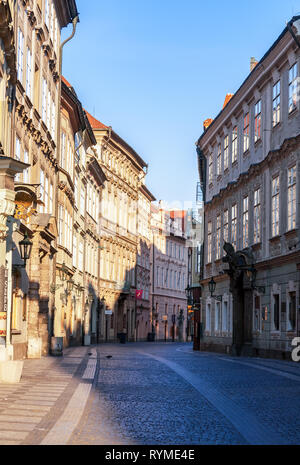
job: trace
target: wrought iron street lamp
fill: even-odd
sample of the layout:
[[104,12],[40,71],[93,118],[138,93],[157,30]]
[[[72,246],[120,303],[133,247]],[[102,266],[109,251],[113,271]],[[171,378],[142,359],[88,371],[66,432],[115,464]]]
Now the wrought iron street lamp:
[[186,289],[185,290],[188,305],[193,305],[193,299],[192,292],[192,288],[188,285]]
[[64,261],[59,271],[59,275],[61,282],[66,281],[68,274],[67,268],[65,264],[65,263]]
[[300,48],[300,15],[296,15],[298,16],[293,16],[293,18],[287,23],[287,27],[292,36],[299,48]]
[[33,244],[29,239],[27,232],[25,232],[24,238],[23,240],[19,242],[20,254],[21,258],[24,262],[24,265],[22,265],[25,269],[26,265],[26,262],[30,257],[32,249]]
[[215,291],[216,287],[216,283],[212,277],[210,281],[209,282],[209,289],[211,296],[211,297],[220,302],[222,302],[222,295],[213,295]]
[[67,282],[67,292],[70,294],[71,293],[73,289],[75,284],[73,280],[71,279],[70,278]]

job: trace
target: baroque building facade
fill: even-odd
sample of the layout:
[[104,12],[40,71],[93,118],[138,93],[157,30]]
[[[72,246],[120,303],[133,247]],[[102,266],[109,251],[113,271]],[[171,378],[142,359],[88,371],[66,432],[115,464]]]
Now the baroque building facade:
[[185,291],[187,284],[187,266],[188,258],[186,246],[185,223],[186,225],[186,212],[181,210],[167,211],[159,205],[151,205],[151,217],[152,241],[150,261],[151,265],[151,304],[152,308],[151,317],[151,324],[153,331],[155,340],[166,341],[185,341],[187,338],[186,330],[187,326],[187,301]]
[[105,184],[101,205],[100,236],[100,297],[102,304],[100,308],[100,341],[116,341],[121,334],[129,341],[136,341],[137,302],[136,298],[137,282],[138,230],[138,211],[140,187],[144,185],[147,165],[142,159],[112,128],[105,125],[88,113],[89,120],[94,132],[97,143],[94,152],[107,180]]
[[[290,357],[293,338],[299,336],[300,326],[299,312],[300,258],[300,190],[300,137],[299,84],[300,50],[286,27],[282,33],[260,61],[252,67],[252,71],[215,119],[206,121],[204,132],[197,142],[200,180],[205,202],[205,246],[202,288],[202,312],[201,317],[204,327],[204,336],[201,342],[201,348],[238,354],[283,357]],[[216,287],[208,289],[212,277]]]
[[137,307],[136,332],[136,339],[139,341],[144,341],[148,339],[148,333],[153,332],[150,324],[151,304],[150,300],[151,282],[151,275],[150,260],[152,239],[151,222],[151,203],[156,200],[154,197],[144,184],[142,184],[139,189],[138,196],[138,203],[137,232],[138,236],[136,272],[137,276],[137,287],[136,291]]
[[31,257],[26,268],[20,267],[19,252],[16,247],[13,256],[12,338],[14,348],[14,358],[38,357],[49,352],[49,328],[52,310],[55,306],[54,297],[50,291],[55,282],[55,263],[57,228],[57,219],[55,210],[58,176],[59,145],[58,134],[60,122],[60,67],[62,49],[60,43],[61,29],[73,21],[78,16],[75,1],[29,0],[15,3],[15,14],[14,27],[16,47],[17,78],[15,100],[16,109],[12,137],[14,158],[29,165],[15,180],[16,201],[17,205],[16,214],[17,220],[13,240],[17,244],[26,232],[33,243]]

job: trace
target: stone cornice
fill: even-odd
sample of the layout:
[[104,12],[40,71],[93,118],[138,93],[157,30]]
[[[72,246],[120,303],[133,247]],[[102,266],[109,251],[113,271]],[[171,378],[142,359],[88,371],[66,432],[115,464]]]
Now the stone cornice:
[[216,206],[219,203],[223,201],[226,197],[230,196],[243,185],[248,181],[262,173],[262,170],[269,166],[270,166],[280,158],[286,158],[293,150],[297,149],[300,145],[300,134],[298,136],[286,139],[284,141],[279,149],[275,150],[271,150],[268,154],[265,159],[258,163],[252,164],[249,168],[247,172],[240,174],[236,181],[231,182],[224,188],[222,188],[218,194],[214,195],[210,201],[205,202],[205,209],[206,211],[211,208]]
[[53,145],[52,142],[50,147],[49,143],[43,137],[41,131],[34,126],[33,120],[29,116],[25,109],[24,105],[16,101],[16,111],[17,115],[26,131],[31,137],[35,142],[45,156],[55,168],[58,166],[53,150]]

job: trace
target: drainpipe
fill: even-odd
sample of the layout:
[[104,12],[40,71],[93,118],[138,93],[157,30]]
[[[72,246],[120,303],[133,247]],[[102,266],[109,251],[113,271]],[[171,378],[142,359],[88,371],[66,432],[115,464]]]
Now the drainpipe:
[[[61,43],[60,47],[59,66],[59,75],[58,98],[58,107],[57,132],[56,157],[57,162],[59,162],[60,154],[60,150],[61,140],[60,136],[61,128],[61,88],[62,66],[62,62],[63,48],[67,42],[69,42],[74,36],[76,31],[76,27],[79,20],[78,14],[72,21],[73,29],[71,34],[65,41]],[[51,336],[55,337],[55,317],[56,297],[56,293],[54,296],[54,301],[52,305],[53,309],[53,315],[52,313],[53,323],[53,332]],[[53,276],[52,280],[54,284],[56,281],[56,255],[54,255],[53,260]],[[55,202],[55,210],[54,212],[56,220],[58,219],[58,203],[56,197]],[[57,190],[58,172],[57,170],[56,185],[55,190],[57,196]]]

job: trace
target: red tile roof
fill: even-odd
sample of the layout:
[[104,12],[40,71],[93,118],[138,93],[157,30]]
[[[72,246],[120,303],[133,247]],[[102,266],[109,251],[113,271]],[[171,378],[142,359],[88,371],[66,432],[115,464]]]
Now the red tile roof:
[[62,80],[67,86],[68,87],[72,87],[70,83],[63,77],[65,76],[62,76]]
[[108,126],[105,125],[96,119],[89,113],[84,108],[84,110],[86,113],[91,126],[94,129],[108,129]]
[[223,106],[223,110],[225,107],[233,96],[235,94],[229,93],[228,93],[225,98],[225,100]]

